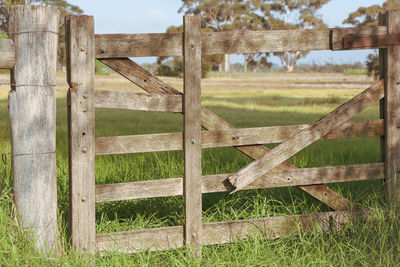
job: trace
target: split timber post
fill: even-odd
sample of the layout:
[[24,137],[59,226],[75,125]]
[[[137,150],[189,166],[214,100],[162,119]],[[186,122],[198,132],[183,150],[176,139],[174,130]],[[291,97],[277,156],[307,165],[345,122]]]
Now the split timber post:
[[19,222],[24,229],[31,230],[35,241],[36,247],[42,250],[54,250],[57,245],[57,194],[56,171],[56,102],[55,93],[59,14],[57,9],[40,6],[12,6],[10,12],[9,32],[15,47],[16,61],[11,73],[11,90],[9,94],[9,114],[11,133],[12,153],[13,185]]
[[[400,45],[392,45],[385,49],[386,51],[384,56],[385,99],[384,104],[385,128],[385,145],[384,149],[385,153],[385,178],[388,202],[390,206],[398,205],[398,201],[400,200]],[[388,34],[393,34],[400,33],[400,12],[389,11],[386,14],[385,18]]]

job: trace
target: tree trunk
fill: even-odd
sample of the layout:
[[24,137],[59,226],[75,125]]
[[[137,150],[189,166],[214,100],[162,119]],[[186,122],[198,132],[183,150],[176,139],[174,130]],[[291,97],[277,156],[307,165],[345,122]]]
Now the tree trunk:
[[224,57],[224,70],[225,72],[229,72],[230,70],[230,54],[225,54]]

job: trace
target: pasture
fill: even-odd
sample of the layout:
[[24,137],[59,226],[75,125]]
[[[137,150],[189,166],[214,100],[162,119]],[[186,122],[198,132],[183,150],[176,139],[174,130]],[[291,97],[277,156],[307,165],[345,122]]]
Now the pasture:
[[[184,249],[156,252],[147,252],[131,255],[109,253],[94,258],[98,265],[131,265],[156,266],[161,264],[183,266],[187,265],[216,266],[261,266],[304,265],[339,266],[358,265],[387,266],[399,264],[400,230],[398,218],[389,211],[386,220],[383,214],[378,211],[365,222],[354,220],[341,231],[324,234],[313,231],[299,237],[289,236],[273,240],[267,240],[254,237],[249,240],[228,245],[204,246],[201,259],[187,258]],[[202,83],[202,104],[237,128],[313,123],[372,84],[373,79],[362,75],[327,74],[239,73],[211,73]],[[76,254],[68,246],[68,212],[69,200],[68,177],[68,147],[65,73],[57,73],[57,163],[59,226],[66,253],[45,259],[37,252],[28,236],[14,225],[15,210],[12,203],[10,159],[7,166],[7,177],[0,199],[0,264],[12,266],[21,265],[86,265],[90,257]],[[227,193],[203,194],[203,222],[212,222],[325,211],[331,210],[296,187],[244,191],[231,195]],[[183,225],[183,197],[161,198],[103,203],[96,205],[96,233],[102,233],[179,225]],[[96,157],[96,184],[128,182],[183,176],[183,151],[173,151]],[[318,141],[288,160],[299,168],[381,162],[379,137],[358,138]],[[109,136],[182,131],[182,115],[150,112],[98,109],[96,113],[96,136]],[[252,161],[234,148],[202,149],[202,171],[203,175],[234,172]],[[368,207],[383,207],[382,180],[330,185],[336,190],[355,203]],[[0,86],[0,152],[11,151],[7,106],[8,86]],[[95,89],[135,91],[139,89],[115,73],[105,76],[96,76]],[[352,120],[379,119],[379,104],[376,104],[355,116]],[[180,91],[183,87],[181,78],[161,78]],[[8,83],[8,75],[0,74],[0,83]],[[0,165],[0,174],[4,166]]]

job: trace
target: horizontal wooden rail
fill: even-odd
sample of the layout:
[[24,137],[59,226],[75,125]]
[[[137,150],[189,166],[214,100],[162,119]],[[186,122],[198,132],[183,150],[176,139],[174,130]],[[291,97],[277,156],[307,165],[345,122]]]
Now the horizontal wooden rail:
[[[374,163],[372,164],[367,164],[323,167],[313,168],[305,168],[281,170],[272,173],[260,179],[256,180],[244,189],[256,189],[319,184],[378,179],[383,179],[383,163]],[[183,178],[170,178],[166,179],[151,180],[136,182],[99,185],[96,186],[96,203],[110,201],[114,201],[162,197],[177,196],[183,194]],[[231,191],[232,189],[225,181],[230,174],[219,174],[213,175],[202,176],[202,193],[207,193]]]
[[94,102],[96,108],[105,108],[124,109],[133,110],[152,111],[175,112],[182,112],[182,95],[152,94],[120,91],[94,90]]
[[0,39],[0,69],[11,69],[14,67],[15,63],[15,50],[13,40],[9,39]]
[[353,49],[365,49],[378,48],[382,48],[398,44],[400,44],[400,34],[389,34],[385,35],[373,35],[369,36],[351,37],[345,37],[343,41],[344,43],[343,48],[348,50]]
[[[333,29],[291,30],[257,31],[238,31],[216,32],[201,32],[202,54],[230,54],[272,52],[299,51],[320,50],[339,50],[343,49],[343,38],[351,36],[361,36],[386,34],[388,29],[384,26],[376,27],[365,27]],[[160,56],[182,56],[182,33],[155,33],[151,34],[99,34],[95,35],[95,44],[96,58],[114,58],[137,57]]]
[[[337,211],[333,212],[325,212],[313,214],[306,214],[285,216],[271,217],[256,219],[220,222],[203,224],[202,245],[224,244],[246,239],[252,236],[256,236],[266,238],[277,238],[288,234],[292,234],[296,235],[300,234],[299,230],[304,232],[316,229],[321,232],[336,231],[340,230],[344,225],[348,223],[352,216],[358,215],[358,213]],[[126,253],[135,253],[146,250],[155,251],[182,247],[184,243],[184,231],[183,226],[175,226],[134,231],[100,234],[96,234],[96,246],[98,251],[114,251]]]
[[[202,148],[250,145],[261,144],[279,143],[284,141],[297,132],[310,126],[310,124],[304,124],[300,125],[280,126],[253,128],[246,128],[222,131],[202,131]],[[182,133],[177,132],[173,133],[151,134],[142,135],[99,137],[95,140],[96,150],[96,155],[102,155],[149,152],[179,150],[183,150],[182,139]],[[341,125],[320,139],[348,138],[370,136],[378,136],[383,135],[383,120],[369,120],[371,121],[348,122]]]

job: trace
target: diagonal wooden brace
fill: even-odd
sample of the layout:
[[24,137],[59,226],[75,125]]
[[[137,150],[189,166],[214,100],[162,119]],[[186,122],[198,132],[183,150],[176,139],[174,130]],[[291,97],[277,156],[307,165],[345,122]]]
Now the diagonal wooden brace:
[[[181,94],[183,93],[177,90],[142,68],[138,64],[127,58],[121,59],[101,59],[100,61],[129,80],[149,93],[164,94]],[[297,186],[302,190],[308,193],[334,210],[347,210],[351,207],[351,202],[324,184],[319,185]],[[201,123],[204,128],[208,130],[226,130],[235,129],[233,126],[212,112],[203,107],[202,106],[201,115]],[[235,148],[254,159],[257,160],[271,150],[262,145],[251,146],[239,146]],[[297,167],[287,162],[284,162],[277,166],[277,169],[292,169]]]
[[232,193],[240,190],[258,178],[265,175],[271,170],[292,156],[328,133],[333,129],[346,121],[370,105],[383,97],[384,80],[381,80],[352,99],[342,105],[308,128],[299,132],[267,153],[257,160],[251,163],[234,174],[228,177],[229,182],[236,188]]

